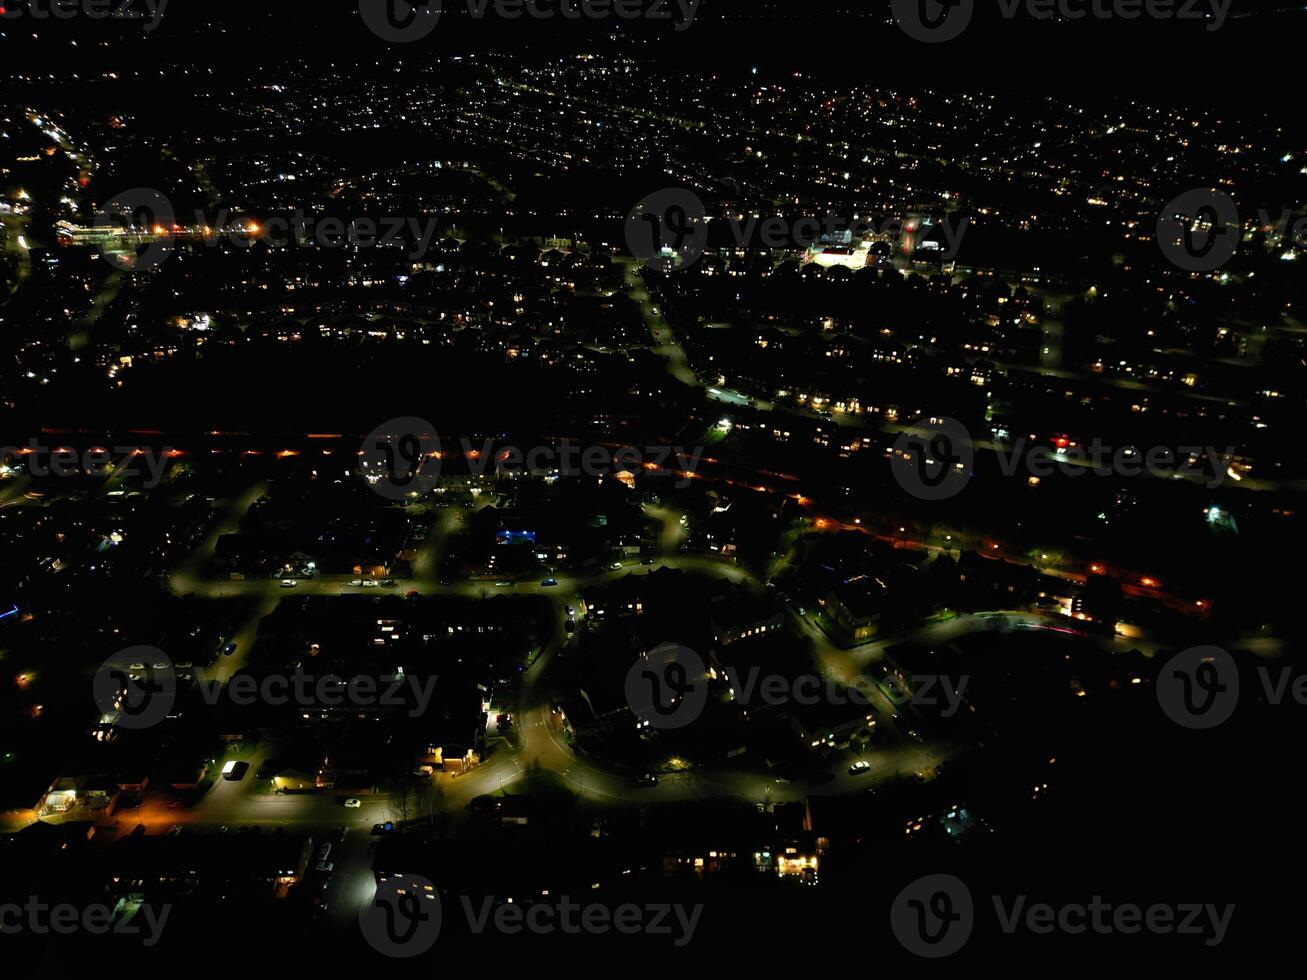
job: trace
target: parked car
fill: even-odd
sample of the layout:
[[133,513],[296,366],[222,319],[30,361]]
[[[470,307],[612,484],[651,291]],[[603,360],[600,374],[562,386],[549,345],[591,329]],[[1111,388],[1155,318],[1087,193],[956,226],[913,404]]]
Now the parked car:
[[230,760],[224,766],[222,772],[223,778],[228,781],[238,781],[242,779],[249,768],[249,762]]
[[298,583],[294,580],[289,579],[285,579],[281,581],[281,588],[286,589],[298,587],[297,586]]
[[646,773],[637,778],[636,785],[640,787],[651,787],[657,784],[658,780],[656,775],[652,773]]

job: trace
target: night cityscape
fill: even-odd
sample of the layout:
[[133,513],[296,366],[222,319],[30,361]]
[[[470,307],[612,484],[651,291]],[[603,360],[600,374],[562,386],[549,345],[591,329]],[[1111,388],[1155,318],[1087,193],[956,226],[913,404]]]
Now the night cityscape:
[[1224,971],[1288,949],[1300,906],[1295,747],[1307,731],[1307,625],[1298,609],[1307,461],[1295,441],[1307,416],[1307,128],[1296,108],[1307,8],[1229,0],[490,0],[285,0],[263,8],[179,0],[0,0],[0,890],[0,961],[20,968],[185,970],[197,960],[256,969],[579,970],[622,976],[684,967],[799,975],[1003,963],[1023,971],[1147,963]]

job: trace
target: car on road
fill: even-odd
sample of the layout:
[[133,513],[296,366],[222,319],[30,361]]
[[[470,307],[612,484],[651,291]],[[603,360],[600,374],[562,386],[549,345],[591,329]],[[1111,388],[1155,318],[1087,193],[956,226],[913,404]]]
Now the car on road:
[[850,775],[859,775],[870,771],[871,767],[870,763],[865,760],[859,760],[851,765],[848,771]]
[[228,642],[223,649],[223,654],[229,656],[235,653],[237,649],[237,642]]
[[281,588],[286,589],[298,587],[297,586],[298,583],[294,580],[289,579],[281,580]]
[[646,558],[641,560],[640,564],[643,566],[651,566],[655,564],[655,559],[651,558]]
[[543,587],[553,587],[559,585],[556,579],[552,577],[549,577],[541,581],[540,585]]
[[363,580],[361,579],[350,580],[349,585],[352,587],[361,587],[363,584]]
[[362,804],[360,800],[355,798],[345,799],[344,804],[345,808],[360,808]]
[[646,773],[637,778],[636,782],[636,786],[641,787],[651,787],[657,785],[658,781],[656,774],[652,773]]
[[228,781],[240,781],[249,769],[249,762],[241,761],[230,760],[224,766],[222,772],[223,778]]
[[923,736],[914,729],[907,729],[906,732],[911,739],[918,743],[924,743],[925,740]]
[[619,561],[614,561],[610,563],[609,568],[612,571],[617,571],[622,569],[622,563]]

